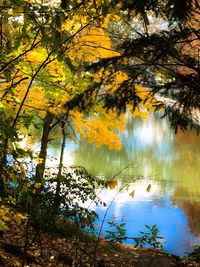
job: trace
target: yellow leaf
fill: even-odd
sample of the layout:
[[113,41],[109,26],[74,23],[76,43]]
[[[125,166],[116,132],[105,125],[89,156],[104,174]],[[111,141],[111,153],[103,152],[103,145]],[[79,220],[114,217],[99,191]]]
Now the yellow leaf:
[[40,188],[41,187],[41,183],[35,183],[34,186],[36,188]]
[[20,163],[20,169],[22,177],[23,178],[25,178],[26,174],[25,169],[22,163]]
[[15,217],[13,217],[17,224],[20,225],[22,220],[23,218],[24,220],[24,216],[18,213],[13,216]]
[[86,62],[87,61],[92,61],[97,59],[98,58],[107,58],[121,55],[119,53],[113,50],[112,51],[111,39],[106,32],[101,28],[93,27],[95,28],[88,28],[82,31],[82,35],[75,38],[71,48],[68,54],[72,58],[80,59],[84,58]]
[[36,162],[37,164],[41,164],[43,162],[43,158],[36,158]]
[[8,231],[9,229],[5,223],[5,221],[4,223],[1,219],[0,221],[0,231]]

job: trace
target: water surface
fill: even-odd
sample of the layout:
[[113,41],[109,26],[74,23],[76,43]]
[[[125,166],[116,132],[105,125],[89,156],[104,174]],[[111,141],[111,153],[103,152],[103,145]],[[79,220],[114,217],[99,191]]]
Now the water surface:
[[[176,134],[171,130],[167,119],[160,119],[158,114],[150,114],[148,120],[144,121],[138,118],[129,120],[127,124],[127,128],[121,135],[121,139],[123,146],[121,151],[110,150],[106,147],[96,148],[95,144],[89,144],[83,140],[78,144],[71,142],[67,142],[65,152],[65,164],[75,164],[85,166],[88,170],[94,174],[104,176],[107,180],[119,172],[126,166],[131,163],[133,164],[116,177],[118,181],[118,188],[104,190],[101,194],[104,201],[112,204],[105,219],[102,231],[103,235],[109,227],[107,222],[113,220],[120,223],[123,220],[126,224],[127,237],[137,237],[139,232],[145,230],[145,224],[151,225],[156,224],[160,232],[160,235],[164,236],[164,248],[168,251],[178,255],[182,255],[192,250],[192,246],[196,243],[200,243],[200,176],[199,172],[200,160],[200,138],[195,131],[189,131],[184,133],[180,131]],[[99,220],[96,221],[96,227],[100,226],[106,210],[106,208],[92,206],[99,215]],[[50,154],[55,157],[59,157],[59,148],[55,146],[50,148]],[[124,186],[123,190],[119,192],[119,188]],[[124,185],[129,184],[129,189]]]

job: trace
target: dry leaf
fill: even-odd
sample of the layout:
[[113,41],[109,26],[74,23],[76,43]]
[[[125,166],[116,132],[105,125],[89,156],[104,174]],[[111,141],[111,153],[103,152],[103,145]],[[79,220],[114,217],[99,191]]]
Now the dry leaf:
[[151,188],[151,184],[150,183],[146,189],[147,192],[150,192]]
[[133,198],[134,198],[135,190],[134,190],[128,195]]
[[110,189],[114,189],[118,184],[119,183],[115,180],[111,180],[107,182],[107,185]]

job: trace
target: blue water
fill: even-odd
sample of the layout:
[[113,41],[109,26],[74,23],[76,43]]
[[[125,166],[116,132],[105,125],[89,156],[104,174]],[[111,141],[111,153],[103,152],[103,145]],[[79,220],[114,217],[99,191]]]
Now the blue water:
[[[163,242],[164,249],[167,251],[181,256],[188,252],[192,251],[192,244],[200,242],[200,238],[195,237],[191,232],[188,226],[187,222],[187,218],[183,210],[172,203],[169,196],[164,196],[163,198],[151,199],[141,199],[133,202],[129,201],[118,202],[117,200],[113,202],[106,217],[101,233],[105,236],[107,228],[111,230],[108,224],[108,222],[113,220],[119,224],[123,221],[125,222],[126,234],[127,237],[140,237],[140,231],[149,231],[145,226],[145,224],[152,226],[155,224],[159,230],[159,236],[163,236],[165,238],[159,241]],[[98,228],[102,221],[106,210],[106,208],[96,207],[95,210],[99,215],[99,218],[94,225]],[[133,240],[127,240],[126,243],[134,244]],[[120,198],[120,193],[118,197]]]
[[[89,144],[83,140],[76,144],[68,140],[66,145],[64,163],[68,165],[74,164],[83,166],[95,175],[100,175],[104,177],[108,180],[130,163],[136,163],[128,168],[115,178],[118,180],[118,187],[111,190],[107,189],[102,192],[101,197],[107,204],[112,203],[103,225],[102,234],[109,228],[108,221],[114,220],[119,224],[122,220],[125,222],[126,234],[129,237],[138,237],[141,231],[146,231],[145,224],[151,226],[156,224],[159,231],[159,235],[164,236],[164,249],[170,252],[181,256],[191,251],[194,244],[200,244],[200,174],[199,170],[200,162],[200,137],[193,131],[189,131],[185,133],[180,131],[175,135],[171,128],[167,119],[160,119],[158,114],[150,114],[148,120],[144,121],[140,119],[130,120],[127,125],[127,129],[121,135],[121,141],[123,146],[121,151],[110,150],[105,146],[98,148],[93,144]],[[99,215],[99,219],[95,224],[96,227],[100,226],[107,208],[91,206]],[[59,158],[59,148],[54,146],[49,149],[50,155]],[[127,184],[131,185],[128,190],[125,189],[117,194],[120,187]],[[134,191],[134,196],[129,194]],[[145,189],[151,187],[149,191]]]

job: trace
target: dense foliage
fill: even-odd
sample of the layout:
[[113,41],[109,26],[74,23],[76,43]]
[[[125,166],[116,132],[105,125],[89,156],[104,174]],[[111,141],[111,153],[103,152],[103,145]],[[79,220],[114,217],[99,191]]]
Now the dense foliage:
[[[3,0],[0,5],[0,181],[1,205],[5,205],[12,209],[27,213],[27,222],[39,232],[43,230],[64,234],[70,224],[76,234],[79,228],[87,226],[92,228],[96,214],[81,206],[80,202],[91,201],[99,202],[94,189],[105,185],[102,181],[94,177],[81,167],[66,169],[64,162],[64,150],[67,138],[76,138],[79,134],[89,142],[94,142],[97,146],[106,145],[111,149],[121,149],[119,134],[125,127],[126,118],[124,111],[134,116],[146,117],[148,112],[164,107],[164,115],[169,116],[172,126],[187,129],[188,125],[199,129],[194,113],[199,112],[200,95],[199,80],[200,67],[199,62],[200,37],[198,21],[200,14],[199,1],[177,0],[126,1],[116,0],[105,1],[97,0],[56,1],[22,0]],[[60,139],[60,158],[55,169],[47,164],[48,154],[48,143],[56,139]],[[160,101],[156,100],[157,94],[175,99],[173,104],[165,106]],[[3,218],[0,222],[0,231],[9,230]],[[5,217],[5,206],[1,207],[0,214]],[[39,144],[39,150],[34,151]]]

